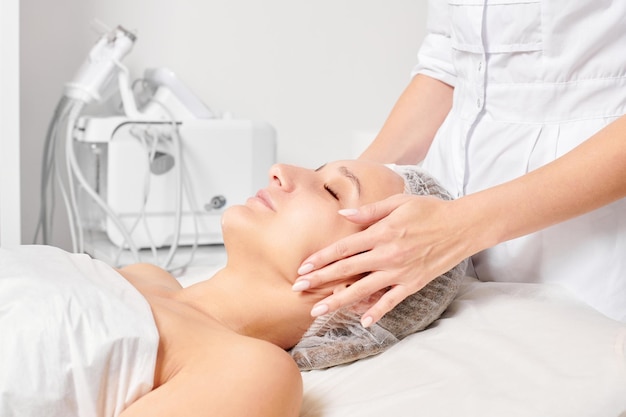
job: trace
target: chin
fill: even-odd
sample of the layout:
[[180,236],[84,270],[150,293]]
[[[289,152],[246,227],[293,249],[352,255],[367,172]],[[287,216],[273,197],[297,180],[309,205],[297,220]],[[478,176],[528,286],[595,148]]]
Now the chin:
[[264,241],[264,237],[270,235],[266,228],[267,223],[256,217],[252,211],[246,206],[232,206],[225,210],[221,220],[221,227],[224,244],[227,253],[230,259],[234,255],[238,257],[242,256],[247,259],[253,256],[265,247],[271,247],[271,242]]
[[249,225],[254,222],[252,218],[252,214],[249,209],[245,206],[239,205],[235,205],[227,208],[222,215],[221,220],[221,225],[222,233],[226,234],[230,232],[230,230],[237,229],[245,226],[250,227]]
[[239,206],[232,206],[225,210],[221,218],[221,229],[224,243],[227,248],[230,241],[235,241],[240,240],[235,237],[241,234],[242,227],[245,231],[245,226],[243,226],[242,213],[241,214],[243,207]]

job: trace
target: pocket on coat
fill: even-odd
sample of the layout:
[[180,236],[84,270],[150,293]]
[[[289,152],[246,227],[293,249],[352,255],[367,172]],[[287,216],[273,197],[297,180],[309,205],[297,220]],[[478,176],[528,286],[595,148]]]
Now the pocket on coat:
[[489,53],[506,53],[540,51],[542,47],[542,15],[541,0],[448,0],[450,14],[452,46],[457,50],[478,53],[484,52]]

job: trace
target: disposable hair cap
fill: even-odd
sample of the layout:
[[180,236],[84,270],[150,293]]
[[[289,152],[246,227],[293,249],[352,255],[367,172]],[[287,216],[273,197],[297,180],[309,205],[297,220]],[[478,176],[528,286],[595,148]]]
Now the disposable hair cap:
[[[468,261],[465,260],[444,274],[436,278],[421,290],[405,299],[376,323],[365,329],[360,323],[361,316],[373,302],[381,296],[382,291],[357,304],[342,308],[335,312],[318,317],[295,346],[289,351],[301,370],[322,369],[351,362],[381,353],[410,334],[423,330],[439,317],[453,300],[457,293],[464,276]],[[433,196],[450,201],[452,197],[439,182],[424,170],[414,165],[385,165],[404,178],[406,194]]]

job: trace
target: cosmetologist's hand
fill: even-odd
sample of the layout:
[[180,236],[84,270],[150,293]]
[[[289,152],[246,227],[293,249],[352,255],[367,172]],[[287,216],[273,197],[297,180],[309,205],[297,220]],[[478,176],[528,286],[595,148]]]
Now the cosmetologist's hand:
[[319,316],[366,298],[382,289],[388,289],[381,298],[362,315],[361,322],[365,328],[376,322],[408,296],[418,291],[435,278],[451,269],[471,254],[462,231],[463,215],[453,206],[455,201],[445,201],[434,197],[399,194],[381,201],[352,209],[339,211],[349,220],[367,226],[365,230],[342,239],[308,257],[298,270],[300,276],[294,285],[294,291],[305,291],[333,281],[341,281],[347,278],[363,274],[368,274],[344,290],[336,292],[315,305],[310,313],[314,316]]

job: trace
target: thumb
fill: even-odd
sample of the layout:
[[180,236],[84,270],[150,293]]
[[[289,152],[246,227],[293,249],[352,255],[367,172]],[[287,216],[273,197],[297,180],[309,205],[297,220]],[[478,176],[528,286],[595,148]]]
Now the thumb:
[[339,210],[338,213],[354,223],[363,224],[372,224],[386,217],[394,210],[408,200],[409,196],[402,194],[397,194],[380,201],[363,205],[358,208],[351,208]]

